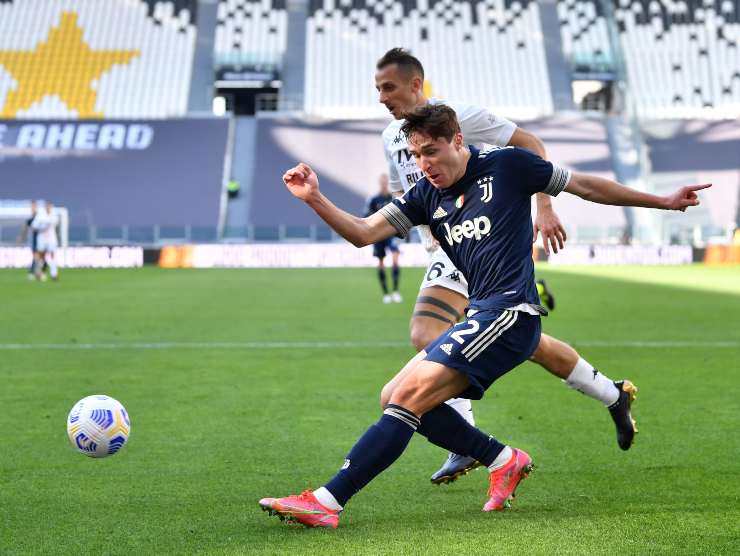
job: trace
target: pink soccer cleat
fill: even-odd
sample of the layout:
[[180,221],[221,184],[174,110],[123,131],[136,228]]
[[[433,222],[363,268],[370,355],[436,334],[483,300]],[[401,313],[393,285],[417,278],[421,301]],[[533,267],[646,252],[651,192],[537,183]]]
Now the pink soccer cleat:
[[282,498],[263,498],[258,502],[262,509],[272,515],[277,514],[281,520],[300,523],[307,527],[317,527],[338,528],[339,512],[325,507],[316,499],[311,490],[305,490],[302,494],[289,496]]
[[510,507],[511,501],[514,497],[518,485],[533,469],[532,459],[526,452],[513,448],[513,454],[510,460],[502,467],[489,473],[489,487],[488,494],[490,497],[484,506],[482,511],[500,511]]

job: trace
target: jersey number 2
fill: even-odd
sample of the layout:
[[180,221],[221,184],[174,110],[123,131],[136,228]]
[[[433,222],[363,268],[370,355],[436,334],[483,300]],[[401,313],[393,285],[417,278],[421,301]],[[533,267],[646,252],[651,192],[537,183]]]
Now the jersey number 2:
[[466,323],[471,326],[465,329],[461,329],[451,334],[450,337],[462,345],[465,341],[463,337],[464,336],[476,333],[479,329],[480,323],[474,320],[470,320]]

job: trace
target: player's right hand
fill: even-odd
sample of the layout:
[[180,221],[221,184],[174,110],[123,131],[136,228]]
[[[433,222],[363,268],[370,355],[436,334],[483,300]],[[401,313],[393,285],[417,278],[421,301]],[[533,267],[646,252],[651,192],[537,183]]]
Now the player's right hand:
[[431,230],[428,226],[424,225],[420,225],[418,229],[422,244],[424,248],[430,255],[434,253],[439,247],[439,243],[432,234]]
[[283,181],[291,193],[296,197],[304,201],[308,201],[317,196],[319,192],[319,185],[318,178],[314,171],[305,163],[300,163],[284,173],[283,177]]
[[712,184],[702,184],[682,187],[674,193],[666,198],[666,204],[665,208],[669,210],[678,210],[684,212],[688,207],[700,205],[700,201],[696,192],[708,188],[712,186]]

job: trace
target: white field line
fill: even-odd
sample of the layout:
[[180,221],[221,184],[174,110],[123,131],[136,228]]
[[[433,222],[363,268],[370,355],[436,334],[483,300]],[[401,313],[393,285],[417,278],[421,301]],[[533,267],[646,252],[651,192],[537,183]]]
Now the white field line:
[[[320,341],[272,342],[247,341],[243,342],[161,342],[95,343],[0,343],[0,351],[27,350],[128,350],[205,349],[234,349],[257,350],[284,349],[352,349],[377,348],[411,348],[410,342],[394,341]],[[740,348],[740,341],[618,341],[585,340],[571,342],[577,347],[607,347],[652,349],[657,348]]]

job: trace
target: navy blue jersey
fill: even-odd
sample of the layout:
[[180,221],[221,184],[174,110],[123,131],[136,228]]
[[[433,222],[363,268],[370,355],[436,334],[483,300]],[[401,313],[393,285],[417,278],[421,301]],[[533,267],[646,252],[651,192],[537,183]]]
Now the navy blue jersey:
[[392,202],[393,198],[391,194],[385,195],[380,194],[370,198],[368,201],[365,213],[365,217],[375,213],[385,206]]
[[531,196],[540,191],[554,196],[564,189],[570,177],[570,173],[526,150],[510,147],[480,150],[470,146],[471,155],[464,176],[449,188],[437,189],[424,177],[402,196],[382,209],[382,213],[401,235],[406,235],[413,225],[428,224],[442,248],[468,280],[470,304],[471,309],[512,309],[542,312],[534,281],[534,266],[532,258],[533,234],[531,216]]
[[26,220],[26,225],[27,229],[31,231],[30,239],[31,247],[32,251],[36,251],[37,240],[38,236],[38,231],[32,228],[32,224],[35,217],[36,216],[32,216]]

